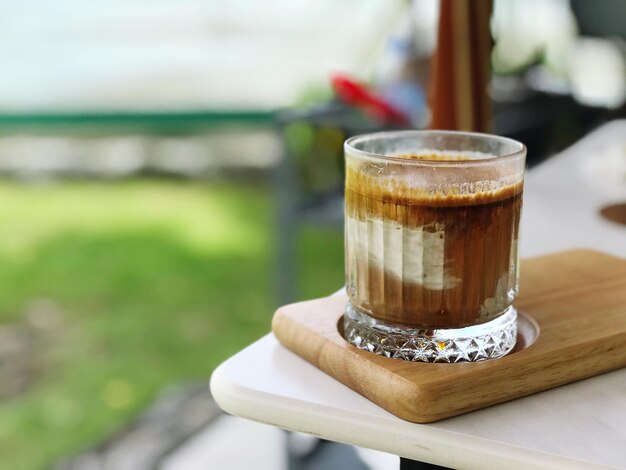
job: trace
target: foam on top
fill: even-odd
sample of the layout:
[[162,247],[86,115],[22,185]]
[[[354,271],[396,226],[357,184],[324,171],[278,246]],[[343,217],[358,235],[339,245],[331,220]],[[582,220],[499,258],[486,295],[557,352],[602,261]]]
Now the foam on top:
[[424,151],[408,153],[393,154],[389,155],[390,157],[399,158],[410,160],[437,161],[472,161],[488,159],[497,157],[495,155],[474,151],[458,151],[424,150]]
[[[397,164],[387,164],[368,161],[357,161],[346,164],[346,188],[365,197],[384,202],[405,205],[458,206],[481,204],[507,199],[522,192],[523,180],[522,176],[510,175],[511,171],[505,167],[495,165],[476,167],[441,166],[435,167],[405,165],[400,169]],[[490,155],[474,152],[455,152],[426,151],[418,153],[392,155],[393,157],[411,160],[438,161],[473,161],[494,157]]]

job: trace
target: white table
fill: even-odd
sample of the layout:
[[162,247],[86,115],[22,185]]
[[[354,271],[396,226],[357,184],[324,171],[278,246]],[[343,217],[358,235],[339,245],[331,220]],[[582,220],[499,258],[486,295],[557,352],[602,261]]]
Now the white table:
[[[229,413],[295,431],[309,433],[327,439],[380,450],[416,460],[462,469],[595,468],[614,467],[626,469],[626,369],[621,370],[432,424],[415,424],[399,419],[325,374],[281,346],[272,334],[268,334],[218,367],[211,378],[211,390],[219,405]],[[572,147],[527,174],[521,233],[521,256],[532,256],[575,247],[591,247],[626,258],[626,228],[603,220],[596,215],[598,207],[621,196],[619,188],[596,188],[584,182],[579,169],[581,161],[602,152],[607,143],[623,139],[626,146],[626,121],[615,121],[591,134]]]

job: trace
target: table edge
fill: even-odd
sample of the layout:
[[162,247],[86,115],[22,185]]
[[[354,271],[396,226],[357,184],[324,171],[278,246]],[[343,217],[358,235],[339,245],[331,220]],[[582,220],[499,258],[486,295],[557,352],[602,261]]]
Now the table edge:
[[[586,468],[611,468],[600,464],[572,459],[558,455],[497,442],[424,425],[416,424],[401,420],[393,425],[405,428],[409,433],[398,432],[398,438],[388,446],[381,446],[378,430],[390,426],[384,420],[370,416],[358,423],[337,416],[336,409],[286,397],[277,401],[274,395],[260,391],[232,382],[228,377],[226,371],[230,359],[217,366],[210,379],[211,393],[221,409],[232,415],[279,427],[290,431],[307,433],[326,439],[395,454],[407,458],[456,468],[499,469],[505,466],[513,470],[531,468],[554,469],[570,469],[584,464]],[[270,333],[246,348],[242,352],[259,342],[270,340],[274,334]],[[299,420],[300,424],[295,423],[292,417],[296,413],[306,418]],[[415,442],[415,430],[424,427],[418,434],[419,443]],[[278,347],[289,353],[274,337]],[[355,425],[359,427],[359,433],[354,433]]]

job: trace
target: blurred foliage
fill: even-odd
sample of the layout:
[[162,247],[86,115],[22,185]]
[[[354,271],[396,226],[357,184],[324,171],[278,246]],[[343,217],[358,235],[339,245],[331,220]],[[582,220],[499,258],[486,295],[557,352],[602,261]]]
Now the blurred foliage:
[[304,85],[293,105],[295,107],[306,108],[330,101],[334,98],[334,93],[330,85],[327,81],[326,83],[315,83]]
[[342,188],[344,175],[343,166],[343,144],[346,137],[345,132],[338,128],[325,125],[315,125],[304,120],[296,120],[284,126],[283,137],[288,154],[295,161],[301,187],[299,188],[305,199],[326,194],[333,191],[337,192]]
[[[168,385],[193,380],[207,380],[216,365],[269,330],[273,308],[273,233],[270,221],[271,199],[266,187],[138,180],[112,184],[74,183],[28,186],[7,182],[0,183],[0,280],[0,328],[19,326],[45,330],[31,352],[37,365],[29,386],[21,394],[0,400],[0,469],[40,469],[67,455],[97,444],[123,426]],[[331,293],[343,283],[342,233],[305,229],[299,241],[300,274],[305,298]]]

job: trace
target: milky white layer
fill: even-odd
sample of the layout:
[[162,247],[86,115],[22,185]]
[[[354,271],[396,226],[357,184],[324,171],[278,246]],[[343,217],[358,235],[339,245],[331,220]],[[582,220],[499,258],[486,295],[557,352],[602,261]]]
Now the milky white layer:
[[368,263],[384,269],[386,273],[397,277],[404,282],[419,284],[427,289],[438,290],[454,288],[461,280],[453,276],[445,270],[444,250],[445,242],[445,231],[442,225],[425,227],[406,227],[394,221],[378,219],[363,221],[348,217],[346,221],[348,241],[350,245],[350,250],[357,259],[368,260]]

